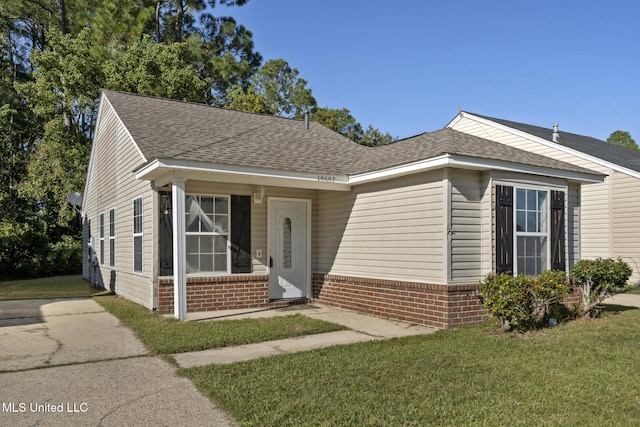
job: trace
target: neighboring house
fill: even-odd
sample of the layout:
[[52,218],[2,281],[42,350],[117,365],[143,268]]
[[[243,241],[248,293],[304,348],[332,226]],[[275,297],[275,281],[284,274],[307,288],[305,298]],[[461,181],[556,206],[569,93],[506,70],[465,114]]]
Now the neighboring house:
[[640,198],[640,153],[600,140],[586,136],[569,133],[555,127],[546,128],[473,114],[461,111],[446,127],[477,136],[493,140],[511,147],[546,156],[599,172],[606,175],[604,182],[599,184],[584,186],[580,194],[580,206],[581,212],[580,229],[581,241],[579,258],[620,257],[632,267],[634,272],[631,281],[640,282]]
[[486,314],[477,295],[479,281],[491,271],[538,272],[553,267],[567,269],[579,257],[579,195],[583,184],[601,183],[605,176],[589,169],[449,129],[423,134],[380,147],[363,147],[316,123],[222,109],[202,105],[110,91],[102,92],[83,201],[85,252],[84,277],[144,306],[184,319],[187,311],[196,311],[273,306],[309,300],[368,313],[443,328],[482,322]]

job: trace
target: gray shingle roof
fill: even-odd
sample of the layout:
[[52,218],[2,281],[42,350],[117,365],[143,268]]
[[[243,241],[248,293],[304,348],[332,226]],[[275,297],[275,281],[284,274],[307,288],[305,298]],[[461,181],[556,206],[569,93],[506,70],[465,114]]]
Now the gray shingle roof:
[[[621,166],[640,173],[640,152],[628,149],[594,138],[587,136],[566,132],[560,128],[557,144]],[[474,115],[494,122],[529,134],[548,141],[552,141],[552,135],[553,131],[551,127],[547,128],[521,123],[470,113]]]
[[433,132],[425,133],[382,146],[374,147],[361,158],[353,167],[352,171],[364,172],[406,164],[446,154],[465,156],[483,159],[507,161],[520,164],[584,173],[594,173],[593,171],[543,156],[518,149],[502,144],[451,129],[446,128]]
[[526,165],[538,166],[582,173],[593,173],[592,171],[460,132],[448,128],[407,138],[388,145],[373,147],[361,146],[317,123],[311,122],[307,131],[303,121],[211,107],[206,105],[104,90],[106,96],[147,160],[162,159],[188,160],[236,166],[255,167],[306,173],[351,175],[379,170],[424,160],[445,154],[460,155],[484,159],[503,160]]
[[310,123],[310,129],[306,131],[304,121],[216,108],[205,105],[111,91],[103,91],[107,98],[147,159],[173,159],[203,161],[228,165],[266,168],[302,172],[317,172],[339,174],[350,168],[367,149],[357,144],[317,123]]

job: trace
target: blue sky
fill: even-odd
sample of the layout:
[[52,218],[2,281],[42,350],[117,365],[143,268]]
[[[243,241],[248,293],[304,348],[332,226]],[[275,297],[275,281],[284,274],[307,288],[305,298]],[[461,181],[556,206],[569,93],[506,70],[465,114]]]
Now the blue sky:
[[560,130],[606,139],[616,129],[628,131],[640,145],[640,1],[462,0],[453,1],[403,0],[325,0],[321,1],[251,0],[243,7],[219,7],[214,13],[231,16],[252,31],[256,49],[266,60],[282,58],[299,71],[321,107],[348,108],[358,121],[402,138],[444,127],[457,113],[459,107],[464,111],[547,127],[559,122]]

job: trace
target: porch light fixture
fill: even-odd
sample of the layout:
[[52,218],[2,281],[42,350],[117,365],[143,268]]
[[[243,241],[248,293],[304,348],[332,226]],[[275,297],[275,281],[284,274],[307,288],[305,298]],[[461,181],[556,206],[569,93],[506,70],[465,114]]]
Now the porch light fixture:
[[256,204],[262,204],[265,192],[265,190],[264,186],[261,186],[259,190],[259,192],[253,194],[253,202]]

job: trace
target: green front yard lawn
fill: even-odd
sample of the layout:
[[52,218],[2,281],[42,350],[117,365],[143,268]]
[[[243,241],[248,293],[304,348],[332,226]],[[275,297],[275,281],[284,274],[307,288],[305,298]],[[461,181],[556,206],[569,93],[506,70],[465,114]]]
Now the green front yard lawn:
[[164,354],[197,351],[205,349],[246,344],[347,329],[343,326],[310,318],[299,314],[269,318],[234,320],[187,322],[180,321],[174,318],[160,315],[132,302],[113,295],[95,297],[98,303],[115,316],[125,325],[132,329],[146,346],[155,353]]
[[609,312],[606,319],[580,320],[558,327],[525,334],[492,335],[486,326],[438,332],[430,335],[341,346],[301,353],[283,355],[234,364],[183,369],[202,392],[223,406],[244,426],[348,425],[369,426],[424,426],[428,425],[461,426],[477,425],[496,426],[530,425],[577,426],[637,426],[640,415],[640,309],[619,308],[620,312]]
[[29,299],[52,298],[88,297],[105,292],[94,288],[90,284],[79,275],[72,275],[68,276],[60,276],[48,278],[8,281],[0,281],[0,300],[14,300]]

